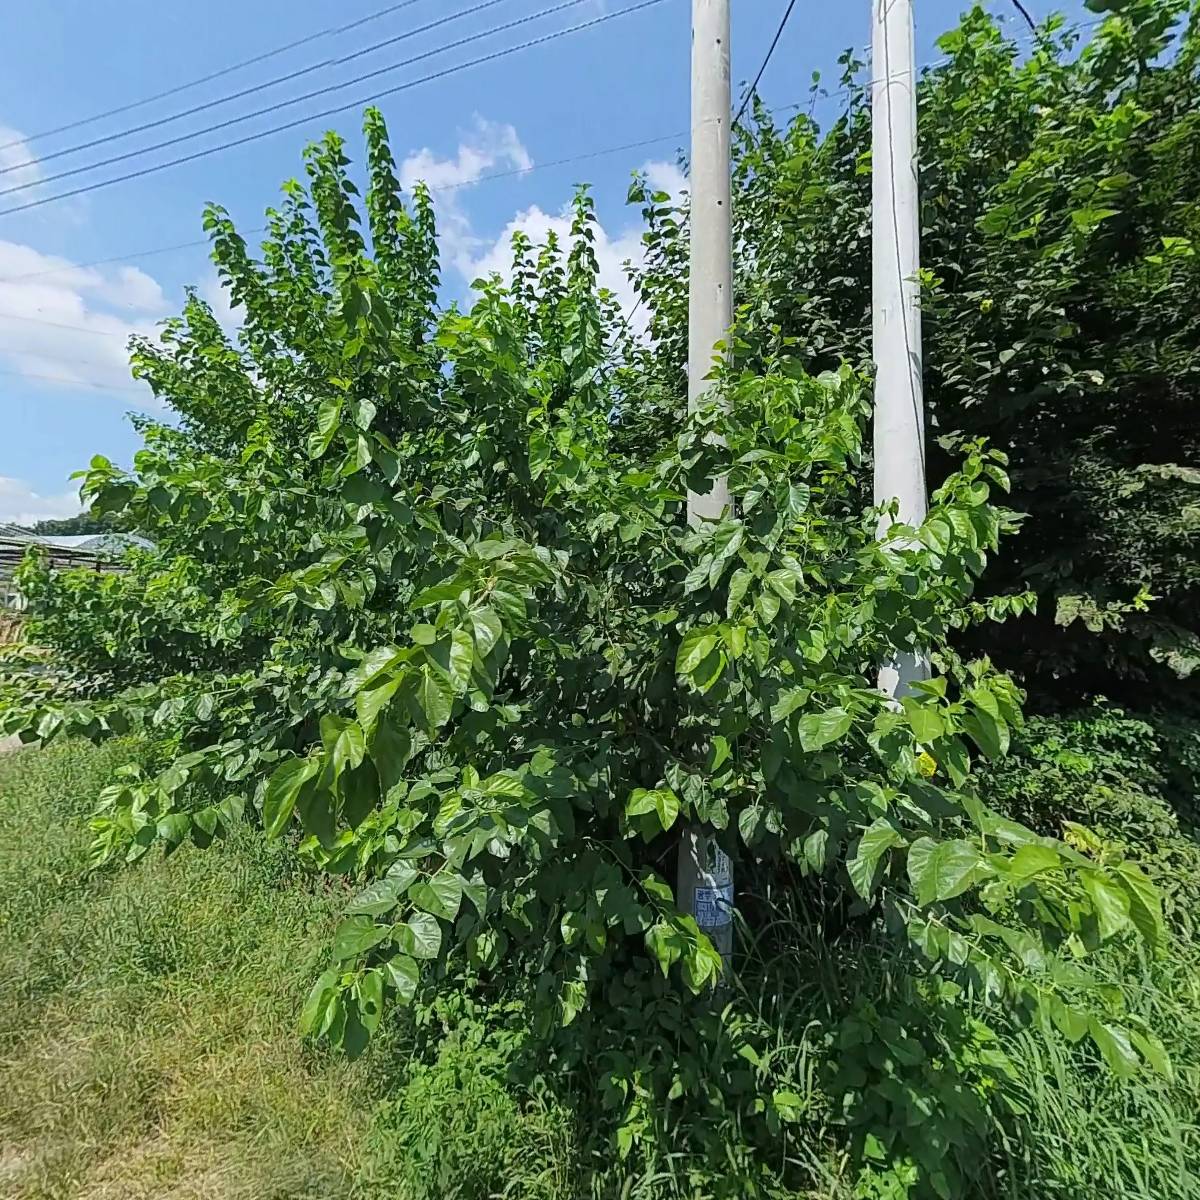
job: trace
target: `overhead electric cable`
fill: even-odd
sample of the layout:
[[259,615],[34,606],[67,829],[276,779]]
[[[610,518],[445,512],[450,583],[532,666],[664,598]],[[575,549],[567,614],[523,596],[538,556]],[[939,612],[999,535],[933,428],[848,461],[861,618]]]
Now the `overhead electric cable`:
[[276,126],[134,171],[0,210],[0,216],[9,215],[148,175],[178,165],[204,158],[323,118],[368,105],[386,97],[522,51],[660,4],[665,0],[643,0],[636,4],[597,16],[586,21],[468,61],[316,113],[307,114]]
[[733,123],[735,125],[739,124],[752,97],[755,93],[782,35],[797,0],[790,0],[761,65],[753,81],[744,94]]
[[[689,132],[685,129],[567,157],[534,164],[529,167],[483,174],[476,179],[434,186],[429,189],[434,192],[453,190],[496,179],[531,173],[554,167],[587,160],[684,136]],[[9,276],[0,276],[0,285],[47,277],[106,265],[127,263],[134,260],[182,250],[207,246],[212,242],[207,237],[104,257],[98,259]],[[862,84],[823,93],[827,99],[864,90],[881,78],[865,80]],[[1101,18],[1071,26],[1069,32],[1083,31],[1103,22]],[[803,101],[768,108],[773,113],[803,107]],[[944,65],[953,60],[944,57],[927,64],[925,70]],[[267,232],[266,227],[252,227],[241,232],[248,234]],[[1017,42],[1029,40],[1028,34],[1013,38]]]
[[141,388],[107,385],[60,376],[56,376],[4,368],[0,368],[0,375],[14,376],[22,378],[53,382],[75,387],[84,387],[116,394],[131,394],[146,395],[145,391]]
[[[507,0],[482,0],[476,4],[362,48],[343,56],[328,59],[157,119],[0,168],[0,175],[43,164],[49,161],[150,130],[291,81],[324,68],[336,67],[499,4]],[[347,86],[370,76],[360,76],[339,85],[297,97],[284,103],[297,103],[340,86]],[[175,143],[165,142],[155,146],[145,147],[131,153],[141,153]],[[187,137],[198,136],[222,125],[189,133]],[[118,156],[91,165],[102,166],[120,160]],[[49,176],[50,180],[64,177],[67,173]],[[259,112],[273,111],[269,108]],[[43,179],[34,182],[47,182]]]
[[[428,50],[412,57],[312,91],[163,140],[0,190],[1,197],[125,161],[140,158],[155,151],[193,141],[198,138],[304,102],[398,70],[474,42],[590,1],[586,0],[560,0],[555,5]],[[486,0],[487,4],[497,3],[501,0]]]
[[304,37],[165,90],[119,106],[14,140],[0,145],[2,150],[84,126],[149,104],[223,77],[249,66],[255,65],[321,38],[337,36],[411,6],[422,0],[402,0],[346,24],[317,31]]

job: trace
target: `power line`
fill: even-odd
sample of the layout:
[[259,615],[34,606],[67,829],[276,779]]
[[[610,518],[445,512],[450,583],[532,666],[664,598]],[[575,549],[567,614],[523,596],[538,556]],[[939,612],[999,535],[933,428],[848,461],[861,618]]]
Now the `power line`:
[[197,78],[135,101],[12,141],[0,145],[1,150],[91,124],[108,117],[118,115],[177,94],[277,56],[321,38],[336,36],[384,17],[419,2],[419,0],[402,0],[341,26],[326,28],[286,44]]
[[[210,245],[210,238],[201,238],[158,247],[77,263],[9,276],[0,276],[0,285],[20,282],[78,271],[84,271],[100,266],[126,263],[133,260],[155,256],[180,250]],[[265,227],[245,231],[251,233],[266,231]]]
[[[510,55],[657,5],[665,0],[641,0],[641,2],[488,54],[322,111],[303,115],[285,123],[135,171],[0,210],[0,216],[9,215],[141,177],[175,166],[207,157],[320,119],[364,106],[419,85],[456,74],[467,69],[506,57]],[[561,7],[567,7],[585,0],[568,0]]]
[[[453,183],[430,186],[429,191],[436,193],[455,190],[499,179],[525,175],[553,168],[590,160],[633,149],[643,148],[687,135],[685,129],[606,147],[580,154],[544,161],[533,165],[482,174],[476,178]],[[0,277],[0,286],[118,263],[128,263],[133,260],[186,249],[206,247],[212,243],[210,238],[202,238],[38,271]],[[268,226],[246,228],[240,232],[245,235],[269,232]],[[771,111],[781,111],[798,105],[785,105]],[[36,318],[20,317],[26,321]]]
[[761,65],[752,83],[744,94],[733,123],[735,125],[739,124],[752,97],[755,93],[782,35],[797,0],[790,0]]
[[[506,0],[482,0],[476,4],[375,43],[346,55],[325,60],[157,119],[1,168],[0,175],[42,164],[49,161],[150,130],[291,81],[327,67],[335,67],[494,6]],[[91,165],[96,168],[135,155],[176,143],[166,142],[154,146],[144,147],[127,155],[106,159]],[[334,87],[297,97],[284,103],[297,103],[340,86],[347,86],[369,76],[361,76]],[[78,171],[64,173],[37,180],[31,187]],[[185,137],[196,137],[224,125],[191,132]],[[243,120],[261,113],[256,112],[235,120]],[[86,170],[92,167],[83,167],[76,170]]]
[[[56,363],[68,363],[111,371],[118,368],[114,362],[103,362],[93,358],[82,358],[77,356],[39,350],[31,347],[13,347],[0,345],[0,358],[20,358],[50,360]],[[126,362],[120,366],[129,366]]]
[[48,381],[75,387],[84,387],[116,394],[136,394],[144,397],[146,393],[142,388],[106,385],[83,380],[74,379],[64,376],[58,376],[10,369],[0,368],[0,375],[15,376],[21,378]]
[[0,320],[15,320],[100,336],[105,336],[127,338],[137,331],[133,330],[124,331],[92,329],[87,327],[19,314],[6,312],[0,312]]
[[[193,141],[198,138],[304,102],[398,70],[446,52],[584,3],[589,0],[561,0],[557,4],[432,49],[406,59],[312,91],[157,142],[0,190],[0,197],[33,188],[130,159],[136,159],[155,151]],[[495,4],[501,0],[487,0],[471,12]]]
[[[585,153],[534,164],[530,167],[482,174],[476,179],[430,187],[431,192],[454,190],[495,179],[522,175],[658,143],[685,136],[688,131],[684,129]],[[0,276],[0,285],[19,282],[151,257],[186,249],[205,247],[211,244],[209,238],[200,238],[77,263],[9,276]],[[882,77],[868,79],[861,84],[824,93],[827,99],[863,92],[873,83],[882,81]],[[1073,25],[1068,32],[1084,31],[1103,22],[1103,18]],[[771,107],[767,112],[776,113],[804,106],[798,102]],[[953,61],[949,57],[927,63],[922,70],[929,70]],[[244,229],[243,234],[267,233],[267,226]],[[1029,34],[1012,38],[1015,43],[1029,40]]]

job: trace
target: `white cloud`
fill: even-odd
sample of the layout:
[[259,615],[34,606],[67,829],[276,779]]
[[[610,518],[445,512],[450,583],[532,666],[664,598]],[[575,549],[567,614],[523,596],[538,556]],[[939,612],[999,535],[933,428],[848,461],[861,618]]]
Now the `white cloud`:
[[[464,275],[468,282],[496,273],[507,281],[511,275],[511,240],[515,232],[522,229],[536,247],[544,242],[551,231],[555,233],[564,257],[569,250],[572,219],[568,205],[557,215],[548,214],[535,204],[514,216],[501,233],[483,252],[469,259],[464,265]],[[626,276],[625,262],[641,263],[643,251],[640,228],[632,227],[613,237],[599,224],[593,246],[597,261],[599,284],[613,292],[627,313],[636,302],[633,289]]]
[[166,313],[168,302],[158,282],[137,268],[127,266],[104,270],[81,267],[61,257],[43,254],[29,245],[0,240],[0,362],[6,370],[25,377],[32,387],[70,386],[114,391],[149,409],[157,406],[150,391],[130,378],[126,342],[132,333],[154,335],[156,319]]
[[41,179],[42,173],[23,135],[13,128],[0,124],[0,168],[7,172],[2,176],[4,188],[34,183]]
[[652,188],[669,194],[674,204],[678,205],[687,192],[688,186],[687,177],[678,164],[659,160],[649,160],[640,168]]
[[[126,265],[97,268],[78,265],[61,256],[42,253],[30,245],[0,239],[0,369],[24,378],[30,388],[71,387],[113,392],[147,408],[159,407],[148,387],[131,379],[126,343],[133,333],[154,335],[156,320],[167,312],[168,302],[159,283],[140,269]],[[43,176],[25,141],[16,130],[0,125],[0,168],[10,168],[10,174],[0,175],[0,186],[36,182]]]
[[243,306],[234,304],[226,287],[214,269],[200,283],[197,289],[201,298],[207,302],[217,320],[230,337],[234,339],[244,321],[245,313]]
[[57,495],[42,496],[31,488],[25,481],[0,475],[0,523],[30,525],[40,520],[73,516],[82,511],[77,489]]
[[533,167],[533,161],[512,125],[487,120],[477,114],[474,119],[474,128],[469,138],[459,144],[456,155],[449,159],[438,159],[428,147],[410,154],[399,167],[399,179],[402,187],[409,189],[419,180],[423,181],[434,191],[451,189],[474,183],[487,171],[498,165],[508,163],[513,170],[526,171]]
[[[521,173],[533,167],[533,159],[513,126],[476,116],[473,129],[460,142],[453,156],[440,157],[428,146],[410,154],[399,167],[400,184],[408,189],[418,180],[424,180],[433,192],[438,212],[439,241],[443,262],[455,268],[468,286],[494,272],[506,280],[511,277],[511,238],[519,228],[538,246],[553,230],[565,255],[569,248],[572,219],[569,205],[552,214],[536,204],[517,212],[494,239],[480,235],[459,200],[461,192],[488,174],[507,169]],[[626,276],[626,263],[641,264],[643,257],[640,225],[633,225],[614,234],[598,224],[594,248],[598,264],[600,285],[611,290],[627,313],[634,310],[635,293]],[[676,200],[686,189],[687,179],[676,164],[651,159],[641,167],[653,187],[669,192]],[[636,331],[644,328],[645,315],[640,313],[633,323]]]
[[454,156],[440,159],[428,146],[410,154],[399,167],[399,182],[408,190],[420,179],[433,191],[438,218],[439,240],[443,258],[469,277],[471,259],[485,248],[486,242],[475,234],[459,199],[458,191],[475,183],[485,174],[498,170],[528,171],[533,165],[533,160],[512,125],[488,120],[476,114],[472,131],[461,140]]

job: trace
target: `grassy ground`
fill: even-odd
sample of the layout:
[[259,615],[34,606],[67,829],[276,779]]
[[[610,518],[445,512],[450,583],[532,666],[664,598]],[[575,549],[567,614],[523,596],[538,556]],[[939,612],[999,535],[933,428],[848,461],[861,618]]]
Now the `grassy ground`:
[[0,1045],[0,1195],[17,1200],[87,1200],[331,1198],[352,1195],[369,1114],[371,1059],[354,1064],[318,1056],[297,1038],[294,1021],[342,900],[289,873],[286,852],[271,850],[250,830],[204,853],[188,851],[129,870],[87,875],[85,817],[100,786],[133,750],[117,743],[98,750],[70,744],[0,755]]
[[[616,1159],[607,1135],[573,1109],[570,1095],[510,1087],[511,1037],[495,1013],[485,1020],[464,997],[428,1017],[424,1040],[401,1020],[356,1064],[312,1050],[297,1036],[296,1020],[306,990],[324,963],[344,893],[296,872],[293,855],[249,828],[204,852],[184,848],[166,861],[154,853],[135,868],[88,874],[86,817],[100,788],[135,747],[66,745],[0,754],[0,1195],[10,1200],[575,1200],[585,1198],[712,1200],[728,1172],[717,1163],[681,1189],[671,1180],[690,1163],[677,1146],[668,1164]],[[1025,1032],[1002,1030],[1001,1045],[1012,1061],[1011,1116],[981,1152],[966,1196],[1007,1200],[1199,1200],[1200,949],[1183,937],[1151,963],[1112,955],[1110,982],[1125,991],[1129,1007],[1162,1035],[1177,1059],[1174,1082],[1142,1077],[1124,1088],[1090,1058]],[[793,1127],[794,1180],[759,1193],[783,1200],[845,1200],[853,1174],[835,1151],[846,1138],[819,1115],[832,1110],[825,1076],[838,1062],[837,1022],[850,1011],[903,1010],[891,960],[883,953],[851,957],[841,984],[809,968],[828,957],[811,926],[796,922],[763,998],[764,1014],[795,1073],[782,1081],[814,1116]],[[882,1179],[853,1193],[868,1200],[902,1200],[906,1191]],[[725,1144],[730,1162],[759,1155],[732,1126]],[[933,1117],[913,1128],[912,1137],[929,1136]],[[930,1082],[919,1072],[909,1083],[925,1092]]]

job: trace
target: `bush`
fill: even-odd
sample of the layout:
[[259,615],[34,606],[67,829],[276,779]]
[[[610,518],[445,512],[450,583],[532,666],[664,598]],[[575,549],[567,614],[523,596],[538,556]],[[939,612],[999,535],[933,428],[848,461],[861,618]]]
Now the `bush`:
[[[1200,557],[1196,553],[1200,448],[1200,324],[1193,301],[1200,284],[1200,12],[1186,0],[1093,0],[1109,19],[1086,37],[1054,17],[1040,28],[1032,48],[977,5],[938,43],[944,59],[922,73],[919,89],[924,383],[931,424],[941,435],[984,436],[1012,457],[1014,507],[1029,516],[1007,553],[992,561],[982,583],[987,593],[1005,595],[1033,588],[1039,601],[1000,630],[981,625],[962,641],[1020,675],[1036,708],[1079,704],[1100,693],[1129,706],[1196,704],[1200,670]],[[786,343],[810,371],[871,362],[870,111],[862,64],[847,54],[842,81],[850,94],[843,114],[823,131],[803,111],[782,128],[759,106],[756,126],[735,132],[736,296],[745,318],[737,350],[753,368]],[[687,218],[644,187],[635,189],[655,230],[640,288],[649,303],[655,344],[641,359],[656,405],[630,435],[647,441],[677,421],[685,408],[679,384],[686,355]],[[953,460],[931,438],[930,469],[940,473]]]
[[1181,937],[1195,941],[1200,913],[1200,844],[1197,840],[1197,797],[1200,792],[1200,724],[1129,714],[1103,705],[1062,716],[1031,718],[1006,759],[988,765],[981,777],[981,793],[1000,810],[1044,833],[1073,835],[1066,823],[1085,826],[1100,838],[1137,858],[1162,891],[1166,913]]
[[570,1114],[545,1092],[523,1094],[512,1078],[522,1051],[520,1034],[504,1031],[504,1012],[487,1013],[487,1021],[461,1015],[462,998],[452,998],[439,1009],[459,1010],[460,1018],[439,1041],[432,1062],[413,1061],[398,1094],[378,1105],[370,1134],[362,1185],[369,1193],[393,1195],[409,1200],[490,1200],[494,1197],[519,1197],[523,1200],[566,1200],[577,1195],[582,1164]]
[[[890,945],[904,1005],[889,1014],[842,976],[820,1031],[858,1071],[836,1081],[829,1122],[850,1126],[853,1155],[941,1197],[966,1186],[984,1129],[982,1098],[996,1072],[982,1022],[951,1011],[969,993],[1054,1037],[1089,1043],[1117,1076],[1171,1069],[1156,1029],[1094,984],[1084,959],[1111,944],[1162,942],[1160,899],[1136,863],[1117,849],[1041,836],[981,803],[972,780],[979,760],[1002,757],[1023,719],[1017,687],[985,657],[965,662],[951,644],[966,627],[1023,611],[1023,595],[977,603],[973,585],[1016,522],[995,500],[1008,488],[1004,455],[967,439],[917,528],[870,504],[860,472],[868,407],[862,378],[847,367],[811,376],[783,343],[748,367],[715,370],[710,399],[679,426],[649,438],[655,394],[625,357],[613,298],[597,286],[592,203],[579,193],[568,247],[515,240],[512,281],[482,280],[469,313],[435,306],[436,252],[428,194],[401,200],[382,119],[367,113],[367,246],[341,140],[331,134],[307,152],[308,186],[290,183],[256,261],[219,208],[206,214],[219,269],[247,316],[235,346],[196,296],[159,346],[139,343],[134,366],[182,416],[180,428],[149,424],[132,472],[96,458],[83,485],[95,513],[116,513],[153,542],[117,586],[27,565],[33,637],[53,651],[53,675],[8,671],[2,720],[28,737],[145,731],[152,753],[104,788],[92,820],[97,865],[236,835],[247,813],[307,867],[356,885],[300,1019],[304,1032],[359,1055],[393,1010],[457,993],[520,1006],[542,1077],[568,1080],[635,1187],[720,1197],[774,1196],[811,1176],[792,1052],[777,1045],[778,944],[765,940],[747,990],[725,997],[721,954],[667,881],[695,841],[738,860],[748,935],[783,907],[819,925],[806,967],[835,971],[862,947]],[[892,705],[875,686],[880,662],[928,652],[940,672]],[[685,498],[724,478],[734,503],[718,520],[689,524]],[[409,1086],[432,1101],[464,1069],[454,1056],[417,1071]],[[487,1075],[471,1076],[488,1128],[516,1120]],[[454,1156],[465,1132],[447,1120],[443,1153]],[[908,1127],[913,1109],[930,1117],[919,1138]]]

